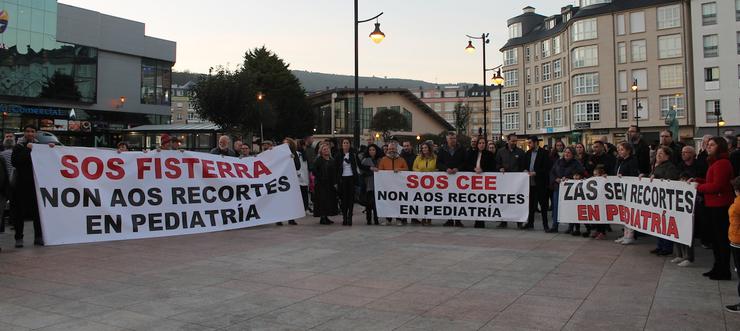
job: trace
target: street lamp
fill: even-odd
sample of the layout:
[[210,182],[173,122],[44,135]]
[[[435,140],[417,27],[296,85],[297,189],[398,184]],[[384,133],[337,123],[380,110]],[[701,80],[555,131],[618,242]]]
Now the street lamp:
[[717,122],[717,127],[716,125],[717,131],[717,135],[718,137],[721,136],[720,131],[720,127],[724,127],[726,124],[727,123],[723,120],[720,109],[719,109],[715,107],[715,115]]
[[500,136],[503,140],[503,107],[502,90],[504,86],[505,80],[502,76],[500,66],[499,68],[492,78],[492,84],[497,87],[498,87],[499,91],[499,98],[500,103],[499,107],[500,129]]
[[479,37],[466,35],[469,39],[468,45],[465,47],[465,51],[471,54],[475,52],[475,48],[472,44],[472,39],[481,40],[483,47],[482,46],[483,68],[483,111],[484,119],[483,130],[484,136],[487,140],[488,135],[487,134],[487,85],[486,72],[492,70],[486,68],[486,46],[490,41],[488,33],[484,33]]
[[635,93],[635,118],[637,131],[639,132],[639,123],[640,115],[639,113],[642,108],[643,107],[639,104],[638,93],[639,93],[638,82],[636,78],[635,78],[631,87],[632,89]]
[[354,81],[354,122],[353,142],[355,147],[359,149],[360,141],[360,127],[359,104],[359,78],[358,35],[358,24],[376,20],[374,31],[369,36],[372,41],[377,44],[381,42],[385,38],[385,34],[380,29],[380,24],[377,20],[383,13],[383,12],[367,20],[359,20],[358,15],[358,0],[354,0],[354,5]]
[[258,112],[260,116],[260,143],[261,145],[264,141],[263,127],[262,108],[262,104],[264,99],[264,95],[262,92],[258,92],[256,98],[257,96],[258,108]]

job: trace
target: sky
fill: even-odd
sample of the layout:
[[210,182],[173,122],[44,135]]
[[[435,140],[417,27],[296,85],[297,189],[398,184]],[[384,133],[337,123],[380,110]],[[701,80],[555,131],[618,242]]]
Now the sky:
[[[147,35],[177,42],[177,60],[174,70],[206,73],[209,68],[221,65],[234,68],[243,61],[243,55],[247,50],[264,45],[290,64],[291,69],[350,75],[354,74],[353,31],[353,1],[347,0],[134,0],[121,1],[99,0],[59,0],[59,2],[145,23]],[[379,21],[386,38],[382,43],[375,45],[368,37],[375,27],[370,21],[359,26],[359,75],[364,76],[415,79],[436,83],[479,82],[483,79],[482,66],[481,41],[473,40],[478,52],[471,54],[463,52],[468,40],[466,34],[479,36],[485,32],[490,34],[490,43],[487,47],[487,64],[489,68],[500,64],[503,58],[498,50],[508,39],[506,20],[522,13],[522,8],[528,5],[535,7],[538,13],[547,16],[559,13],[562,6],[573,4],[574,0],[531,0],[527,1],[505,0],[381,0],[365,1],[359,0],[360,21],[384,12]]]

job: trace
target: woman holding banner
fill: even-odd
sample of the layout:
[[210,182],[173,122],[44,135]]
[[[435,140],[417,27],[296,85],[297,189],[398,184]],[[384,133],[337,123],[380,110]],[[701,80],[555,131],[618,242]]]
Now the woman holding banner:
[[[671,160],[673,152],[671,148],[664,146],[657,147],[656,155],[656,159],[654,167],[650,177],[651,181],[655,179],[676,180],[680,179],[680,171]],[[651,253],[661,256],[667,256],[673,254],[673,244],[670,240],[659,238],[658,237],[657,246]],[[677,258],[670,261],[676,263],[682,262],[683,258]]]
[[[485,137],[479,137],[475,140],[475,144],[466,156],[464,171],[473,172],[480,174],[484,172],[491,172],[495,171],[496,162],[495,157],[492,153],[487,150],[487,143]],[[485,221],[475,221],[474,226],[476,228],[485,228]]]
[[[557,160],[551,169],[550,174],[550,187],[553,192],[552,197],[553,204],[552,209],[552,226],[545,232],[550,233],[558,233],[558,211],[559,189],[560,183],[567,179],[581,179],[583,174],[585,173],[585,168],[575,159],[576,151],[574,147],[566,147],[563,153],[563,158]],[[569,231],[571,228],[569,225]]]
[[[623,142],[617,145],[617,153],[618,155],[616,167],[614,172],[617,176],[638,177],[640,174],[639,169],[639,165],[636,158],[632,155],[634,150],[632,145],[626,142]],[[626,245],[634,244],[634,230],[625,227],[623,231],[623,236],[615,240],[615,243]]]
[[315,183],[314,212],[314,217],[320,217],[320,224],[325,225],[329,225],[335,223],[327,218],[337,214],[337,172],[336,163],[331,156],[331,151],[329,143],[323,143],[319,145],[319,156],[314,164]]
[[[413,171],[418,172],[432,172],[437,171],[436,156],[434,152],[433,141],[425,141],[420,147],[420,152],[414,161],[412,168]],[[431,219],[422,219],[421,222],[422,226],[431,225]]]
[[339,188],[342,216],[343,214],[343,221],[342,225],[347,226],[352,226],[352,220],[354,203],[355,187],[358,182],[359,175],[358,172],[358,158],[355,151],[351,146],[350,138],[344,138],[341,142],[341,148],[338,157],[336,158],[339,181]]
[[731,280],[730,265],[730,248],[728,240],[729,215],[728,210],[734,199],[733,189],[730,183],[733,177],[733,169],[728,157],[728,143],[723,137],[712,137],[707,145],[709,167],[705,178],[695,179],[698,183],[697,192],[704,194],[704,199],[713,241],[714,264],[711,270],[703,274],[713,280]]
[[378,165],[379,161],[383,156],[380,148],[375,144],[370,144],[367,148],[365,157],[361,162],[360,167],[361,173],[365,182],[366,193],[366,221],[367,225],[371,225],[371,220],[375,225],[379,225],[379,223],[375,201],[374,190],[374,172],[378,170]]

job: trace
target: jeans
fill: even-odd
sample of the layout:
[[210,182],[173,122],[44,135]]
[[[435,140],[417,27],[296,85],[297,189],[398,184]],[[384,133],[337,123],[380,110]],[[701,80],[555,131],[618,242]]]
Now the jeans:
[[708,221],[712,230],[713,238],[713,244],[712,246],[714,258],[714,264],[712,270],[717,276],[727,276],[731,274],[730,269],[730,248],[728,236],[729,220],[728,207],[707,207]]
[[554,189],[552,195],[552,218],[553,222],[552,223],[551,229],[557,230],[558,228],[558,209],[559,189]]

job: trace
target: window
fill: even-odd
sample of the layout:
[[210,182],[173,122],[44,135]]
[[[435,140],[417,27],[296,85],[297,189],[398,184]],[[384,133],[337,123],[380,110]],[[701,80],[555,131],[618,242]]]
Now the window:
[[703,36],[703,52],[705,58],[712,57],[718,57],[718,37],[715,33],[715,35],[709,35]]
[[670,6],[659,7],[657,10],[657,29],[663,29],[680,27],[681,23],[681,10],[680,5],[672,5]]
[[540,127],[540,113],[541,112],[537,111],[535,113],[536,117],[535,115],[536,121],[535,120],[536,125],[536,128],[539,129]]
[[705,82],[719,81],[720,77],[720,72],[719,67],[711,67],[709,68],[705,68]]
[[550,56],[551,52],[550,44],[550,40],[548,39],[546,40],[544,40],[541,45],[542,51],[542,58],[545,58]]
[[632,12],[634,13],[630,13],[630,32],[633,33],[640,33],[645,32],[645,17],[644,12]]
[[554,84],[552,88],[553,92],[554,101],[557,102],[562,102],[562,84],[560,83],[556,84]]
[[504,102],[504,108],[510,109],[511,108],[517,108],[519,105],[519,98],[518,91],[514,91],[512,92],[507,92],[503,94]]
[[559,36],[552,38],[552,46],[553,54],[557,54],[561,53],[562,49],[560,40],[561,42],[560,36]]
[[598,121],[600,120],[599,101],[587,101],[583,102],[574,103],[573,107],[574,115],[574,123],[584,123]]
[[599,73],[588,73],[574,76],[572,84],[573,88],[573,94],[575,95],[594,94],[599,92]]
[[563,113],[562,108],[558,107],[553,109],[554,121],[554,126],[557,127],[562,127],[563,125]]
[[576,48],[572,52],[572,62],[573,68],[579,68],[593,66],[598,66],[598,46],[596,45],[589,46]]
[[628,120],[629,113],[628,112],[628,100],[624,99],[620,99],[619,102],[619,112],[620,120]]
[[[647,70],[645,69],[634,69],[636,70],[632,70],[632,77],[633,81],[637,79],[637,83],[639,91],[643,91],[647,90],[648,85],[647,76]],[[630,84],[630,88],[631,86],[633,84]]]
[[537,83],[539,82],[539,66],[535,66],[534,70],[535,74],[534,78],[534,82]]
[[617,35],[624,35],[626,34],[625,25],[625,15],[621,14],[619,15],[617,15],[616,22]]
[[680,34],[662,36],[658,38],[658,42],[659,56],[660,59],[680,57],[682,54],[682,45],[681,38]]
[[196,119],[195,114],[194,112],[188,112],[187,120],[190,121],[192,121]]
[[631,42],[631,50],[632,62],[635,62],[646,61],[646,40],[635,40]]
[[531,90],[527,90],[527,106],[531,106],[532,102],[530,101],[532,101],[532,97]]
[[511,70],[507,71],[504,71],[503,75],[504,81],[505,86],[517,86],[518,84],[518,70]]
[[161,61],[146,59],[142,59],[141,66],[141,104],[166,105],[170,105],[171,87],[171,73],[172,63]]
[[507,113],[509,114],[504,114],[504,129],[507,130],[518,130],[519,128],[519,113]]
[[178,113],[176,117],[178,121],[181,121],[183,118],[182,113]]
[[740,0],[735,0],[736,16],[736,21],[740,21]]
[[627,71],[619,71],[618,74],[618,86],[619,92],[628,92],[628,88]]
[[617,57],[618,63],[622,64],[627,62],[626,46],[626,42],[619,42],[617,45]]
[[740,32],[737,32],[736,35],[737,50],[737,54],[739,54],[740,56]]
[[531,70],[532,69],[528,68],[526,70],[526,82],[527,84],[531,84]]
[[[640,120],[645,120],[649,119],[649,113],[648,106],[649,106],[648,102],[646,98],[639,98],[638,101],[638,107],[637,105],[638,111],[638,116]],[[634,98],[633,101],[634,103]]]
[[572,33],[572,39],[574,42],[579,41],[593,39],[597,38],[597,20],[594,18],[590,19],[587,19],[576,22],[573,24],[571,29]]
[[551,19],[546,21],[547,29],[551,29],[554,28],[555,24],[555,20],[553,19]]
[[531,112],[527,112],[526,117],[526,121],[525,125],[527,128],[528,129],[532,129],[532,122],[533,124],[532,118],[532,114]]
[[666,96],[660,96],[660,118],[663,119],[667,116],[668,112],[672,109],[676,109],[676,117],[682,118],[686,116],[685,109],[685,103],[683,95],[670,95]]
[[543,103],[546,104],[548,104],[552,103],[552,86],[544,86],[542,90],[543,99]]
[[538,105],[540,104],[540,98],[539,89],[535,89],[535,104]]
[[518,60],[517,48],[511,48],[513,49],[509,49],[504,52],[504,65],[513,65],[517,64]]
[[526,63],[529,63],[531,59],[531,54],[530,47],[526,47],[525,50]]
[[583,7],[594,5],[598,4],[609,3],[612,1],[610,0],[581,0],[580,2],[580,6]]
[[[372,120],[372,108],[367,108],[363,108],[363,112],[361,120],[361,124],[360,126],[362,129],[369,128]],[[406,127],[402,131],[410,132],[412,129],[413,117],[412,113],[405,108],[400,112],[406,119]],[[371,111],[366,110],[368,109]]]
[[717,23],[717,7],[715,2],[708,3],[702,4],[702,25],[713,25]]
[[679,64],[674,65],[659,66],[660,81],[660,88],[678,88],[683,86],[683,65]]
[[516,23],[509,26],[509,39],[518,38],[522,36],[522,32],[521,27],[522,29],[522,24],[520,23]]
[[543,127],[547,128],[551,128],[553,123],[552,118],[552,110],[543,110]]
[[553,70],[554,78],[557,79],[562,77],[562,60],[558,59],[558,60],[553,61]]
[[544,63],[542,66],[542,80],[545,81],[550,80],[551,78],[551,63]]
[[715,123],[717,122],[717,118],[716,114],[721,112],[720,105],[720,100],[707,100],[706,103],[706,115],[705,113],[707,123]]

